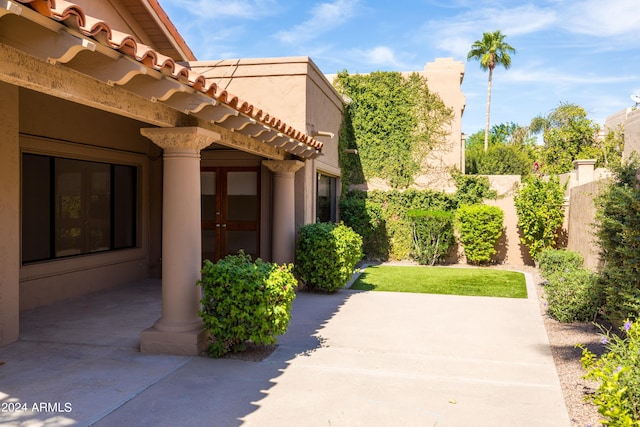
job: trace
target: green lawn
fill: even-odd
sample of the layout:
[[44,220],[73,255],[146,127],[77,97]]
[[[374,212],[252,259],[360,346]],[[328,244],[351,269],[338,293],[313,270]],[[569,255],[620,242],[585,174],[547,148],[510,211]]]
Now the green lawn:
[[350,289],[396,292],[406,292],[439,294],[517,298],[528,298],[524,273],[482,268],[459,268],[415,266],[372,266],[365,269]]

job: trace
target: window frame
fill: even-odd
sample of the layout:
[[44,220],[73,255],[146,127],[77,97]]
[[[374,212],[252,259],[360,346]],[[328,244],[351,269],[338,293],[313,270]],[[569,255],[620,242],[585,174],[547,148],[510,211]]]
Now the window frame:
[[[316,175],[316,186],[315,203],[316,201],[315,212],[316,222],[337,222],[337,192],[338,178],[334,176],[317,170]],[[329,217],[328,221],[324,221],[324,219],[320,217],[320,192],[321,178],[329,178]]]
[[[27,266],[77,257],[109,253],[140,247],[140,174],[142,165],[113,159],[95,158],[78,158],[65,153],[33,152],[29,150],[22,150],[20,159],[21,163],[21,204],[21,266]],[[80,253],[59,255],[57,250],[56,231],[58,221],[56,217],[56,164],[58,159],[68,163],[75,164],[79,169],[84,169],[99,165],[108,167],[109,195],[109,212],[107,216],[109,224],[109,243],[107,249],[91,250],[84,243]],[[26,241],[25,236],[25,187],[26,174],[25,165],[25,156],[38,157],[47,161],[49,165],[48,196],[49,194],[48,209],[49,230],[48,241],[48,256],[24,258]],[[123,201],[119,196],[119,192],[131,198],[125,203],[127,210],[125,216],[129,216],[125,226],[129,230],[125,230],[127,244],[122,245],[116,243],[118,231],[114,225],[117,221],[115,204]],[[117,191],[115,186],[117,170],[128,170],[130,179],[130,189],[123,192]],[[86,192],[80,194],[81,210],[88,211],[87,203],[92,197],[92,192]],[[90,226],[86,220],[82,226],[82,234],[85,235]],[[86,187],[88,178],[82,174],[80,185]]]

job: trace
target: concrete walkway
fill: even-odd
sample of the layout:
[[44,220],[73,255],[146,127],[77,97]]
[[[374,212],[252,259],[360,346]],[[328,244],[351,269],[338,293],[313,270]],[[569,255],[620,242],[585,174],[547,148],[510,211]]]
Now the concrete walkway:
[[234,426],[569,426],[570,424],[530,277],[528,300],[393,293],[341,291],[333,295],[299,294],[295,302],[292,324],[274,352],[262,361],[200,358],[139,354],[139,332],[154,323],[160,312],[160,282],[150,280],[113,291],[93,295],[22,313],[20,341],[0,349],[0,426],[10,426]]

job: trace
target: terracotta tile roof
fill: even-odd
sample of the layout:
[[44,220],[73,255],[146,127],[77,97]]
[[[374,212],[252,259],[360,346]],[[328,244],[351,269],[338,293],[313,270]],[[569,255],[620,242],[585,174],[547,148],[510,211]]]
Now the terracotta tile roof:
[[179,64],[173,59],[156,51],[152,48],[137,41],[132,35],[112,29],[109,23],[95,17],[87,16],[79,5],[63,0],[14,0],[26,5],[40,14],[76,30],[85,36],[92,38],[98,42],[172,78],[253,119],[299,142],[321,152],[323,143],[304,133],[295,129],[284,122],[259,108],[219,87],[213,82],[209,81],[202,75]]

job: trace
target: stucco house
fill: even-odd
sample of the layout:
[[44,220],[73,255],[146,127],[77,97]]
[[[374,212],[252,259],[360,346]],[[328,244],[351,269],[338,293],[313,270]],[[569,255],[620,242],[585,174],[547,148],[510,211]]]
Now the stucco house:
[[[464,63],[450,58],[437,58],[432,62],[427,62],[422,71],[404,71],[400,72],[405,78],[414,73],[426,78],[429,91],[439,96],[447,108],[451,109],[452,117],[450,122],[446,126],[447,135],[444,141],[427,154],[422,165],[422,171],[415,178],[411,188],[422,190],[429,190],[455,192],[456,186],[451,177],[451,171],[455,169],[464,173],[465,161],[465,136],[462,132],[462,119],[466,105],[466,99],[461,87],[464,78],[465,70]],[[386,191],[392,188],[388,181],[380,178],[374,178],[363,184],[350,185],[352,189],[363,190],[379,190]],[[337,77],[337,74],[327,74],[326,78],[333,83]]]
[[162,311],[157,322],[141,333],[141,351],[196,355],[207,344],[198,312],[200,293],[195,285],[203,257],[214,260],[240,250],[278,263],[293,262],[296,226],[321,219],[334,219],[339,178],[337,143],[343,108],[340,97],[308,57],[250,61],[252,79],[207,74],[156,0],[75,0],[0,0],[0,255],[0,346],[19,339],[19,311],[151,277],[162,277]]

